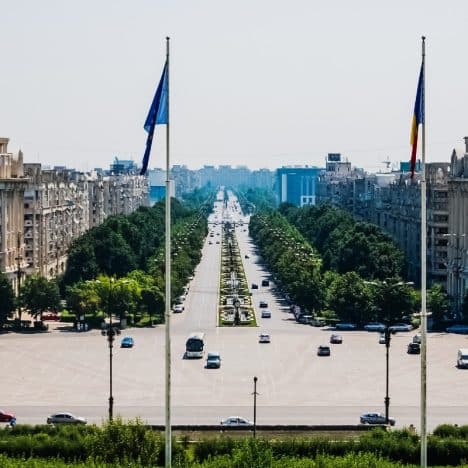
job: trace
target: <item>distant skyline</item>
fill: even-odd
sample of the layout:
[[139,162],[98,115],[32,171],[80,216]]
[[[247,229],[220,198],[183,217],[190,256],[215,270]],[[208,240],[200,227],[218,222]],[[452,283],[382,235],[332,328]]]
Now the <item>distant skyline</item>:
[[[468,135],[465,105],[468,101],[468,71],[466,29],[468,22],[468,2],[461,0],[447,2],[415,0],[386,3],[368,0],[319,2],[311,0],[266,0],[227,2],[212,0],[185,2],[181,0],[100,0],[62,1],[0,0],[2,23],[0,93],[0,137],[10,137],[9,151],[23,150],[25,161],[72,167],[83,170],[109,166],[116,157],[141,162],[147,136],[142,127],[165,61],[165,36],[171,36],[171,162],[195,169],[206,165],[246,165],[251,169],[298,165],[323,166],[328,152],[339,152],[356,166],[374,171],[384,170],[387,157],[395,164],[410,158],[409,131],[421,58],[421,35],[427,36],[427,82],[426,109],[427,161],[449,161],[452,148],[464,148],[463,137]],[[164,166],[165,126],[157,126],[149,168]]]

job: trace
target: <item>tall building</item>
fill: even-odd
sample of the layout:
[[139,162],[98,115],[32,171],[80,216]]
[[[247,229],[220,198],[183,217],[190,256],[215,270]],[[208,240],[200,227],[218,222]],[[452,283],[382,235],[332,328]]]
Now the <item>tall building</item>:
[[20,150],[16,155],[8,152],[9,138],[0,138],[0,271],[4,272],[10,280],[15,291],[18,291],[22,275],[27,265],[25,257],[23,236],[24,218],[24,212],[23,203],[24,193],[28,182],[23,173],[23,156]]
[[316,201],[316,188],[318,175],[323,169],[317,167],[301,166],[287,166],[277,169],[276,174],[276,178],[277,196],[280,203],[290,203],[300,207],[309,204],[315,205]]

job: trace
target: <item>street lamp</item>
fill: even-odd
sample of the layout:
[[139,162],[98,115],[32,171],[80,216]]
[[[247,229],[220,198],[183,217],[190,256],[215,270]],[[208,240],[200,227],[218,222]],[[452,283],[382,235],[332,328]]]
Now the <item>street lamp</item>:
[[[108,407],[109,421],[112,422],[113,418],[113,407],[114,403],[113,392],[113,343],[115,335],[119,335],[120,331],[118,328],[113,326],[112,317],[112,312],[110,304],[111,304],[112,286],[115,278],[111,277],[109,279],[108,293],[107,310],[109,317],[109,325],[104,330],[100,331],[103,336],[107,336],[109,351],[109,390]],[[101,284],[101,281],[97,280],[95,281]]]
[[[389,353],[391,338],[392,333],[390,323],[390,316],[388,312],[389,311],[385,311],[385,327],[384,331],[386,352],[386,385],[384,402],[385,410],[385,424],[388,425],[389,423],[389,408],[390,404],[389,387]],[[380,283],[369,281],[364,282],[375,286],[383,286],[389,290],[394,288],[398,286],[409,285],[413,285],[413,282],[404,282],[388,283],[385,280]]]
[[255,375],[253,379],[254,383],[254,390],[253,395],[254,395],[253,422],[253,433],[254,439],[256,436],[256,402],[257,398],[256,397],[260,394],[256,391],[257,381],[258,379]]

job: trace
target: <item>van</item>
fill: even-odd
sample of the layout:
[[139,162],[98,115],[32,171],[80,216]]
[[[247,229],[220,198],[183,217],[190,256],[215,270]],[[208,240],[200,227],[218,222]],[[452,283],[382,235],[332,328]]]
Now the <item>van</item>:
[[457,361],[457,367],[460,368],[468,368],[468,348],[463,348],[458,350]]

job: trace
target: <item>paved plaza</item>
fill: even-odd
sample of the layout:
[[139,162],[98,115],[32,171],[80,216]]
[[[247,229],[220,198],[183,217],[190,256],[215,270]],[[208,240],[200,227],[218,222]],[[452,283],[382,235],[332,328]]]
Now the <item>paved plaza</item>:
[[[343,344],[331,345],[331,357],[317,357],[317,345],[328,344],[332,331],[296,323],[272,284],[252,291],[259,327],[216,327],[220,254],[220,245],[206,241],[203,250],[203,257],[190,286],[183,313],[172,315],[172,400],[174,424],[215,424],[231,414],[252,418],[253,377],[258,376],[257,423],[262,424],[357,424],[361,413],[367,411],[382,411],[385,392],[385,346],[378,343],[378,334],[363,331],[341,332]],[[15,411],[19,422],[42,423],[54,411],[69,410],[95,423],[106,419],[109,387],[109,357],[107,341],[98,330],[80,333],[57,329],[43,334],[26,335],[11,333],[0,336],[1,367],[4,380],[0,394],[0,409]],[[134,349],[120,349],[118,340],[114,349],[114,383],[115,413],[127,418],[139,416],[150,423],[164,424],[164,325],[152,328],[124,330],[121,335],[131,335],[135,341]],[[468,424],[468,410],[466,402],[466,386],[468,372],[455,367],[457,349],[468,346],[468,336],[431,332],[428,336],[428,424],[430,429],[443,422]],[[390,357],[390,414],[397,419],[397,426],[419,425],[420,356],[406,354],[406,348],[414,333],[397,333],[392,338]],[[204,360],[183,360],[186,338],[193,331],[204,331],[206,336],[206,351],[220,351],[222,358],[221,369],[204,369]],[[261,285],[261,279],[267,277],[244,226],[236,228],[248,281]],[[261,299],[267,301],[273,318],[260,319],[258,304]],[[271,344],[258,344],[258,334],[265,331],[271,334]],[[216,213],[220,220],[221,203],[217,203]],[[211,225],[215,232],[220,232],[220,225]]]

